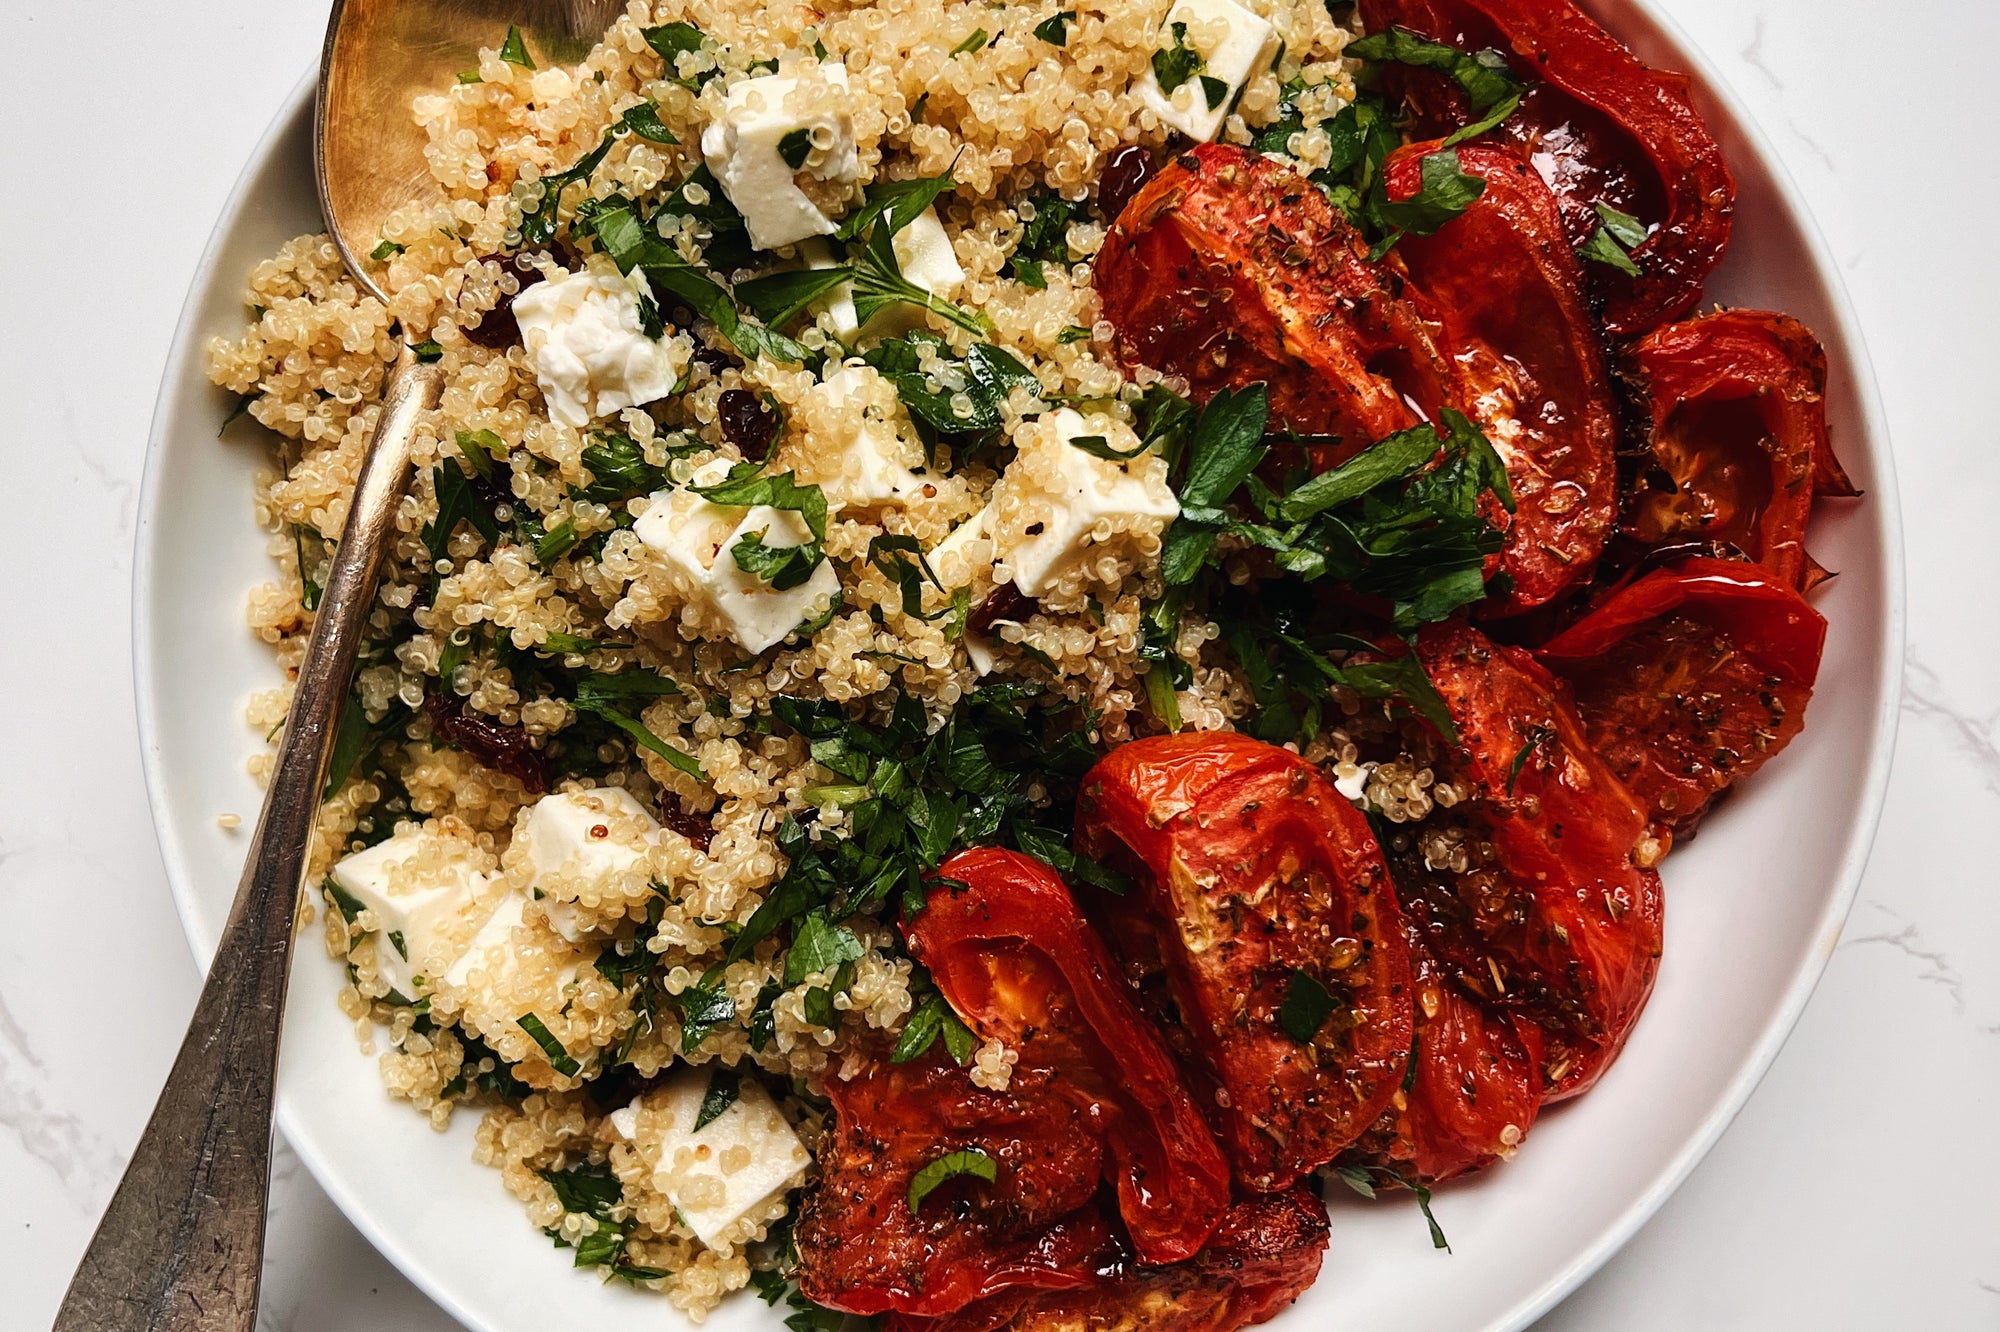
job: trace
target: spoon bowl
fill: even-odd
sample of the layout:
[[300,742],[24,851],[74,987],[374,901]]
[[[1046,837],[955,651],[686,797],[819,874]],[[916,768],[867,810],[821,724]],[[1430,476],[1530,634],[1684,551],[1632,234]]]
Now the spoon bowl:
[[539,67],[580,61],[624,7],[622,0],[347,0],[335,0],[324,49],[315,112],[314,157],[320,204],[328,229],[350,273],[367,292],[388,303],[367,262],[388,215],[411,204],[442,203],[444,196],[425,159],[426,136],[411,116],[412,101],[477,71],[481,48],[499,48],[512,29],[519,32],[524,49]]

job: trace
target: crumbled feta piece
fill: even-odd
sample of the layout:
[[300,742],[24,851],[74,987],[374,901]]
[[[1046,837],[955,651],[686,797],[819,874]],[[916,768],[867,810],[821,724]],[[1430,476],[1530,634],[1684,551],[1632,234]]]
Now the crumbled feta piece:
[[820,180],[851,184],[860,178],[860,163],[845,94],[849,85],[845,68],[823,64],[814,75],[774,74],[745,80],[729,90],[719,117],[702,132],[701,145],[704,160],[726,196],[742,215],[751,243],[758,249],[773,250],[837,231],[836,224],[797,183],[800,171]]
[[636,895],[627,881],[648,876],[648,852],[661,827],[650,812],[624,788],[608,787],[578,792],[558,792],[544,796],[529,809],[517,833],[533,884],[552,929],[573,943],[592,931],[585,919],[599,905],[614,907],[622,920],[622,904]]
[[[1158,48],[1167,52],[1183,46],[1199,59],[1192,74],[1170,93],[1163,89],[1150,65],[1138,82],[1139,97],[1164,123],[1200,143],[1214,139],[1250,80],[1275,65],[1283,46],[1272,23],[1233,0],[1178,0],[1163,22],[1157,37]],[[1184,33],[1176,33],[1175,25],[1183,25]]]
[[403,832],[334,864],[330,875],[337,886],[367,909],[374,919],[376,970],[403,997],[416,1000],[425,988],[424,978],[451,964],[468,945],[482,914],[481,901],[492,878],[482,865],[485,854],[472,841],[427,827]]
[[[904,278],[918,287],[947,301],[954,297],[967,278],[946,231],[933,209],[926,209],[892,237],[891,245]],[[915,322],[915,306],[892,306],[881,311],[863,328],[858,319],[850,284],[842,284],[814,303],[813,309],[828,314],[834,333],[850,345],[864,332],[886,335]],[[809,269],[831,267],[837,261],[823,241],[810,241],[800,248]]]
[[572,989],[589,974],[600,951],[595,942],[576,945],[565,941],[528,914],[529,896],[518,888],[506,888],[466,948],[444,972],[441,979],[450,992],[447,1000],[460,1014],[463,1028],[484,1040],[516,1039],[520,1034],[519,1017],[533,1012],[547,1025],[559,1018],[572,998]]
[[1342,769],[1336,772],[1334,784],[1340,795],[1351,802],[1365,806],[1365,792],[1378,765],[1371,761],[1357,765],[1342,765]]
[[[927,553],[927,560],[943,587],[954,590],[973,582],[976,573],[983,571],[991,576],[995,549],[991,533],[995,505],[990,502],[977,513],[960,524]],[[968,628],[962,637],[969,661],[979,676],[990,674],[998,661],[990,636]]]
[[800,412],[810,439],[819,446],[819,454],[800,475],[820,485],[831,509],[868,508],[899,502],[920,493],[930,482],[907,464],[921,460],[922,450],[912,431],[906,440],[895,421],[904,414],[895,390],[873,367],[853,364],[834,370],[808,391]]
[[467,948],[443,973],[444,982],[455,988],[464,988],[475,968],[482,969],[490,976],[505,973],[514,961],[512,938],[514,930],[522,924],[528,899],[524,893],[510,891],[505,893],[471,940]]
[[614,1130],[636,1145],[654,1168],[654,1183],[704,1244],[744,1240],[740,1222],[799,1181],[811,1160],[802,1143],[765,1090],[749,1076],[742,1079],[737,1097],[723,1113],[699,1129],[694,1127],[711,1079],[708,1069],[686,1070],[612,1116]]
[[[797,513],[763,506],[744,508],[712,504],[686,487],[657,492],[633,526],[640,541],[662,556],[691,605],[698,605],[703,626],[715,625],[753,655],[778,643],[839,593],[839,579],[830,562],[822,561],[803,584],[779,591],[737,565],[733,549],[747,534],[758,533],[766,546],[801,545],[812,535]],[[716,459],[697,471],[690,484],[703,487],[721,482],[730,470],[726,460]]]
[[1050,592],[1071,572],[1090,568],[1091,556],[1128,544],[1127,535],[1141,529],[1156,536],[1179,512],[1179,505],[1166,484],[1159,460],[1149,453],[1128,464],[1100,458],[1069,442],[1079,437],[1102,435],[1121,453],[1138,443],[1130,428],[1102,415],[1089,424],[1074,409],[1064,408],[1042,418],[997,485],[994,542],[1017,590],[1036,599]]
[[[812,303],[808,308],[815,314],[824,313],[828,315],[834,332],[844,341],[851,342],[859,331],[859,320],[853,303],[851,284],[842,283]],[[799,253],[808,269],[824,269],[834,267],[841,263],[825,240],[815,238],[800,243]]]
[[891,244],[904,277],[930,293],[948,299],[955,294],[967,276],[957,257],[951,241],[933,208],[928,208],[893,236]]
[[652,299],[643,274],[622,275],[591,270],[554,276],[517,294],[511,307],[522,332],[523,344],[553,419],[581,430],[597,418],[670,395],[690,354],[680,342],[647,337],[640,309],[641,294]]

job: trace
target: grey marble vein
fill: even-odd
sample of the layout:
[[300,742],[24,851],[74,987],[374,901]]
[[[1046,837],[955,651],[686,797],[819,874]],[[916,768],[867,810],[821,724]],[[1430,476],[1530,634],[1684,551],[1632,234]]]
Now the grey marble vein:
[[0,997],[0,1128],[15,1138],[27,1154],[44,1163],[62,1184],[65,1195],[83,1213],[92,1215],[108,1196],[124,1166],[124,1157],[76,1114],[50,1104],[45,1094],[44,1064],[29,1045],[25,1031]]
[[1922,661],[1912,647],[1906,650],[1904,684],[1901,708],[1905,715],[1940,724],[1952,733],[1956,742],[1980,767],[1987,790],[2000,796],[2000,737],[1996,737],[1996,716],[1992,714],[1981,717],[1964,710],[1950,698],[1944,680]]

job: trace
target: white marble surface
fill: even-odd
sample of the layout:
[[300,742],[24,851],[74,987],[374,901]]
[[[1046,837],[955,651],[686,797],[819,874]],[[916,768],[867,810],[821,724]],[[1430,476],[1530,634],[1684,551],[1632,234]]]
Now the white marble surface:
[[[1968,0],[1921,0],[1889,10],[1860,0],[1676,0],[1674,12],[1746,98],[1803,188],[1844,270],[1869,337],[1894,437],[1907,515],[1912,637],[1895,778],[1872,863],[1846,936],[1789,1046],[1720,1145],[1648,1228],[1541,1326],[1553,1329],[2000,1329],[2000,887],[1981,845],[2000,817],[2000,626],[1986,579],[2000,478],[2000,430],[1987,395],[2000,354],[2000,273],[1988,235],[2000,192],[1983,131],[2000,11]],[[170,333],[204,238],[249,148],[316,54],[325,7],[317,0],[210,0],[182,6],[99,0],[80,44],[81,4],[3,0],[0,36],[11,70],[0,91],[0,173],[10,188],[0,223],[0,450],[6,517],[0,695],[17,701],[0,738],[0,1326],[44,1328],[150,1106],[192,1005],[198,979],[170,907],[140,780],[129,673],[129,548],[147,424]],[[444,1331],[453,1325],[374,1253],[288,1157],[276,1183],[266,1325],[301,1332]]]

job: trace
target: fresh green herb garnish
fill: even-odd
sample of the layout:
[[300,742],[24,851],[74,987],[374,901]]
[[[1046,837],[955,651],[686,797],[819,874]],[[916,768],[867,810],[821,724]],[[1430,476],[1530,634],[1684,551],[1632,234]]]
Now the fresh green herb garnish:
[[1450,77],[1466,94],[1473,111],[1483,113],[1508,100],[1517,102],[1523,90],[1522,82],[1513,75],[1503,54],[1493,49],[1470,53],[1456,47],[1428,39],[1410,30],[1393,26],[1349,42],[1342,54],[1369,62],[1391,62],[1438,71]]
[[1069,438],[1067,442],[1072,446],[1101,459],[1116,462],[1122,462],[1134,459],[1148,451],[1149,446],[1144,440],[1129,450],[1121,451],[1109,443],[1107,437],[1100,435],[1083,435]]
[[832,923],[824,911],[814,911],[807,914],[795,930],[792,945],[785,959],[784,982],[788,987],[798,985],[812,975],[833,970],[845,963],[857,961],[866,951],[855,934],[844,926]]
[[[1009,352],[987,343],[973,343],[962,363],[941,357],[946,345],[937,335],[919,330],[898,339],[884,339],[864,354],[864,360],[896,384],[902,402],[920,424],[941,435],[987,435],[1004,425],[1003,409],[1015,389],[1024,387],[1038,394],[1042,388],[1037,376]],[[920,367],[919,347],[926,347],[962,372],[964,386],[955,392],[962,393],[970,409],[962,417],[953,407],[954,390],[946,386],[932,387]]]
[[293,524],[296,565],[301,583],[301,607],[307,611],[317,611],[323,591],[322,585],[308,573],[304,548],[304,536],[309,533],[320,546],[322,557],[325,551],[325,540],[317,530],[303,524]]
[[1280,1024],[1292,1039],[1302,1044],[1311,1044],[1320,1028],[1335,1009],[1337,1003],[1325,986],[1308,972],[1294,968],[1279,1013]]
[[1203,74],[1198,76],[1198,83],[1202,90],[1208,109],[1212,111],[1221,108],[1230,93],[1229,85],[1223,80]]
[[657,107],[651,101],[642,101],[627,110],[621,117],[619,123],[632,132],[649,141],[662,144],[677,144],[680,140],[660,121]]
[[575,1077],[580,1071],[581,1065],[570,1056],[561,1042],[557,1040],[538,1016],[531,1013],[517,1017],[517,1025],[530,1036],[542,1050],[555,1071],[565,1076]]
[[1372,1171],[1409,1190],[1415,1198],[1428,1226],[1434,1249],[1450,1250],[1450,1246],[1432,1211],[1432,1193],[1426,1186],[1386,1166],[1362,1166],[1343,1165],[1334,1167],[1334,1174],[1352,1190],[1364,1198],[1375,1200],[1378,1195],[1377,1188],[1370,1175]]
[[716,327],[719,334],[747,359],[767,355],[780,362],[804,363],[814,359],[813,353],[798,343],[761,324],[744,321],[728,289],[689,261],[638,220],[634,205],[623,203],[591,213],[591,226],[598,241],[623,271],[640,268],[656,289],[666,290]]
[[500,58],[504,61],[529,70],[534,70],[537,66],[527,51],[522,33],[518,27],[510,25],[505,39],[499,51]]
[[1267,450],[1262,438],[1268,418],[1268,391],[1260,382],[1242,389],[1219,391],[1196,417],[1187,447],[1185,476],[1178,489],[1181,513],[1166,534],[1161,564],[1163,578],[1171,587],[1189,584],[1207,561],[1217,535],[1230,524],[1222,508],[1256,468]]
[[1067,47],[1067,25],[1077,20],[1076,11],[1059,11],[1035,27],[1033,31],[1034,36],[1057,47]]
[[436,362],[441,359],[443,352],[441,345],[435,340],[427,339],[411,345],[411,350],[419,362],[424,363]]
[[1228,523],[1228,531],[1271,551],[1279,569],[1309,580],[1333,577],[1359,593],[1392,601],[1394,626],[1403,632],[1442,619],[1485,596],[1484,561],[1501,547],[1505,535],[1482,507],[1489,494],[1509,513],[1515,504],[1503,463],[1477,426],[1462,414],[1446,408],[1441,414],[1443,433],[1425,423],[1391,435],[1340,466],[1310,478],[1283,494],[1254,483],[1250,491],[1263,523]]
[[369,258],[376,262],[383,262],[396,255],[404,252],[405,246],[385,238],[370,252]]
[[647,462],[642,447],[624,434],[594,433],[581,452],[581,462],[592,478],[590,483],[575,492],[577,497],[599,503],[611,504],[663,488],[668,480],[665,470]]
[[913,1176],[909,1191],[909,1205],[913,1213],[919,1212],[923,1201],[933,1192],[949,1180],[962,1176],[972,1176],[992,1183],[997,1178],[997,1164],[991,1156],[978,1148],[964,1148],[947,1154],[927,1164]]
[[737,463],[723,481],[707,486],[690,487],[693,493],[715,504],[730,507],[764,507],[798,513],[813,538],[808,542],[792,546],[767,544],[760,533],[748,533],[732,547],[732,556],[739,568],[763,579],[778,591],[803,585],[822,560],[828,510],[824,495],[819,486],[797,483],[792,473],[763,474],[759,463]]
[[812,148],[810,131],[803,127],[791,131],[780,138],[777,148],[780,157],[792,171],[800,170],[810,155]]
[[469,522],[484,540],[490,543],[497,542],[500,532],[499,524],[473,488],[470,476],[462,463],[439,462],[433,469],[432,476],[437,505],[437,517],[422,529],[421,536],[434,564],[446,556],[449,540],[461,522]]
[[622,731],[637,744],[660,757],[681,772],[699,779],[706,779],[699,762],[692,756],[668,744],[628,710],[638,700],[681,694],[680,686],[666,677],[642,670],[613,674],[596,673],[580,678],[570,707],[574,711],[597,716]]
[[1629,253],[1648,238],[1649,229],[1634,216],[1598,202],[1594,207],[1601,223],[1578,252],[1581,258],[1609,266],[1632,277],[1641,276],[1641,270]]
[[1170,95],[1182,85],[1203,72],[1206,67],[1203,58],[1186,44],[1188,25],[1184,22],[1174,22],[1169,26],[1170,45],[1154,53],[1151,59],[1151,65],[1156,81],[1163,92]]
[[1420,187],[1408,200],[1390,200],[1377,181],[1377,189],[1369,198],[1368,209],[1378,228],[1385,233],[1370,251],[1371,260],[1380,259],[1404,234],[1430,235],[1464,212],[1484,193],[1485,180],[1462,170],[1457,152],[1449,148],[1426,154],[1419,163]]
[[681,1048],[683,1053],[691,1053],[716,1030],[734,1021],[738,1015],[736,1005],[718,981],[705,977],[703,981],[675,996],[671,1000],[679,1012],[682,1030]]
[[564,518],[553,527],[549,528],[534,542],[533,551],[536,563],[546,569],[577,545],[579,538],[573,520]]
[[718,1067],[711,1073],[709,1083],[699,1107],[692,1131],[697,1133],[719,1118],[740,1098],[741,1076],[734,1068]]
[[939,994],[932,993],[913,1010],[890,1056],[891,1063],[903,1063],[922,1057],[941,1036],[953,1061],[961,1065],[966,1063],[976,1045],[976,1038]]
[[954,57],[963,54],[976,52],[984,48],[989,40],[989,34],[982,28],[978,28],[951,50],[950,55]]
[[664,61],[666,78],[694,91],[721,72],[713,67],[691,77],[682,77],[679,71],[679,57],[701,51],[704,37],[700,29],[686,22],[673,22],[662,26],[643,29],[641,35],[647,43]]

